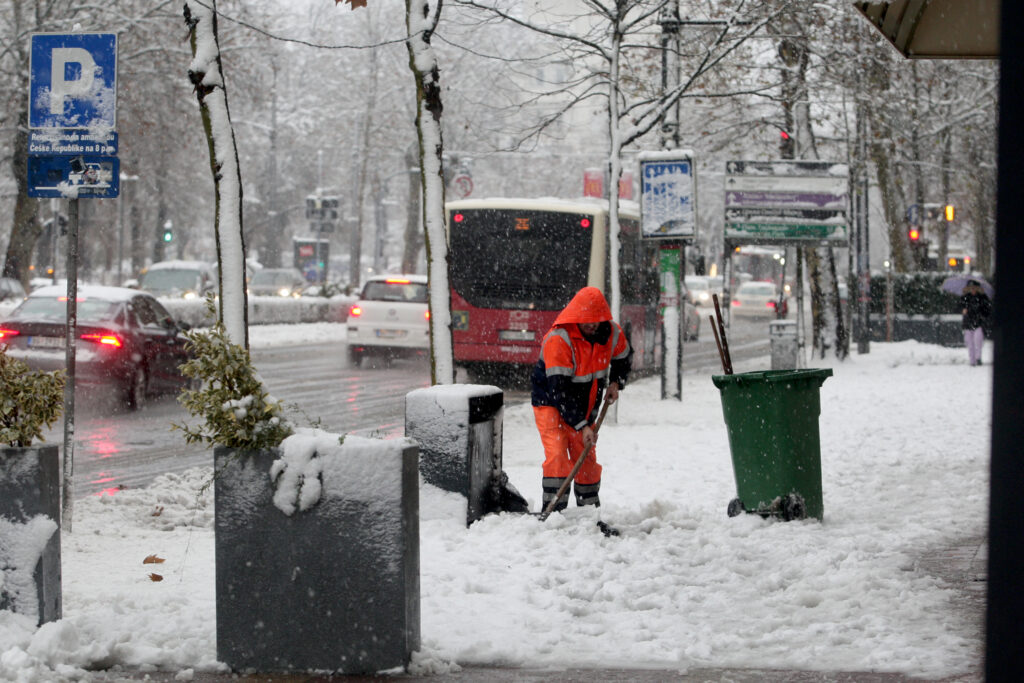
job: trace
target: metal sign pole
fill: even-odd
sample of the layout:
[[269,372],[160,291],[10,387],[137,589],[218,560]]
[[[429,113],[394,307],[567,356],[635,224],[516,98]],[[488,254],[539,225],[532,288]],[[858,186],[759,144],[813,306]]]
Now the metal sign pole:
[[69,200],[66,267],[67,275],[67,318],[65,344],[66,348],[66,382],[64,392],[64,443],[62,498],[62,529],[71,533],[73,512],[73,472],[75,409],[75,373],[77,326],[77,275],[78,255],[79,201],[76,197]]

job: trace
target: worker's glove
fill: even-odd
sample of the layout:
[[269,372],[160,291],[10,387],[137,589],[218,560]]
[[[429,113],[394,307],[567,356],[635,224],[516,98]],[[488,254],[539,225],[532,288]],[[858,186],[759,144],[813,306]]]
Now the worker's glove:
[[597,439],[597,435],[591,426],[587,425],[581,431],[583,442],[584,452],[589,451],[596,443]]

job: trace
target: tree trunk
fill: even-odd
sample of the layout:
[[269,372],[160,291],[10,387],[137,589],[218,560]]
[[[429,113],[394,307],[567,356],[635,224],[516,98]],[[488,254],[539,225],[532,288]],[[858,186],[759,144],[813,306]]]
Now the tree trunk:
[[422,207],[430,298],[431,372],[432,384],[452,384],[455,380],[450,304],[449,261],[445,223],[443,165],[443,147],[441,121],[442,111],[440,73],[438,64],[430,43],[444,0],[436,0],[431,13],[431,0],[406,0],[407,16],[407,43],[410,69],[414,75],[417,91],[417,114],[416,118],[423,197]]
[[242,217],[242,185],[236,144],[231,122],[217,35],[216,0],[211,0],[209,4],[185,0],[184,17],[190,32],[190,41],[194,59],[188,75],[194,86],[200,108],[209,151],[209,163],[215,186],[215,215],[214,224],[218,265],[218,282],[221,305],[218,310],[218,320],[223,323],[229,338],[235,343],[248,348],[247,296],[245,282],[245,246]]
[[610,65],[608,103],[609,144],[608,181],[607,193],[609,206],[608,229],[610,259],[609,264],[611,287],[610,306],[613,320],[621,320],[621,293],[619,252],[620,248],[619,219],[619,182],[622,170],[621,151],[621,136],[619,128],[619,75],[622,38],[619,21],[623,16],[617,13],[616,20],[612,25],[612,42],[610,50]]
[[13,223],[2,274],[6,277],[18,279],[28,289],[29,269],[33,249],[43,229],[38,219],[39,200],[27,196],[27,152],[28,148],[27,101],[28,84],[26,80],[20,90],[19,98],[25,100],[22,104],[18,118],[18,129],[14,136],[14,146],[12,158],[12,171],[17,188]]
[[402,261],[402,273],[412,273],[416,272],[420,251],[423,247],[423,233],[421,205],[422,201],[422,181],[419,163],[419,150],[418,145],[410,145],[404,157],[406,167],[409,171],[409,194],[406,206],[406,225],[404,237],[404,245]]
[[812,335],[812,352],[820,358],[824,358],[827,345],[824,333],[825,322],[823,312],[824,299],[821,284],[821,267],[819,254],[817,249],[813,247],[803,248],[811,299]]
[[835,329],[836,357],[841,360],[845,359],[849,354],[849,334],[838,290],[838,279],[834,249],[830,247],[827,250],[827,256],[830,280],[833,285],[830,305],[835,313]]

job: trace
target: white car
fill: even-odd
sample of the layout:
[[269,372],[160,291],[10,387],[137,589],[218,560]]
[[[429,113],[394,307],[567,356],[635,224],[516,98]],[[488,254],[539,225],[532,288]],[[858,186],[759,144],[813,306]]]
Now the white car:
[[712,292],[708,278],[703,276],[686,276],[684,282],[686,287],[688,300],[695,306],[709,307],[713,305]]
[[749,281],[740,285],[731,301],[731,312],[738,317],[759,317],[772,318],[785,317],[788,312],[788,301],[783,297],[781,316],[777,315],[776,309],[779,303],[779,295],[777,287],[772,282],[756,281]]
[[426,355],[429,350],[429,318],[427,276],[423,275],[372,276],[365,284],[359,300],[348,310],[347,325],[348,356],[351,365],[358,367],[364,357],[373,356],[388,360],[398,357]]

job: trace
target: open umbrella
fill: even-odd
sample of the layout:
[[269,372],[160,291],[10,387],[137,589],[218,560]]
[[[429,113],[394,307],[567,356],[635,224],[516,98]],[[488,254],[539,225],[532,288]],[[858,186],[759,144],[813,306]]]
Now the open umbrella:
[[947,278],[941,285],[941,290],[958,295],[962,295],[965,287],[969,282],[976,282],[983,290],[990,299],[994,299],[994,287],[983,278],[976,275],[960,275]]

